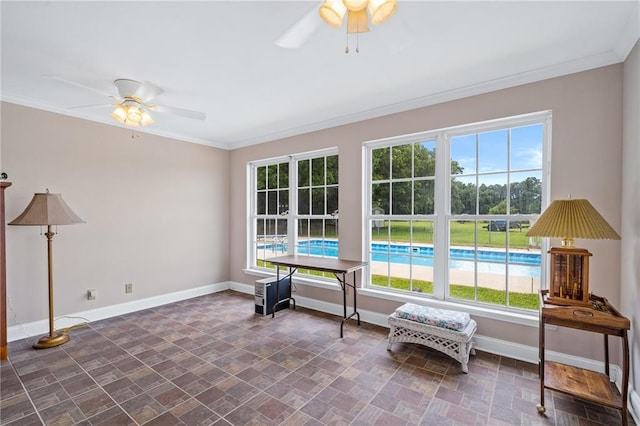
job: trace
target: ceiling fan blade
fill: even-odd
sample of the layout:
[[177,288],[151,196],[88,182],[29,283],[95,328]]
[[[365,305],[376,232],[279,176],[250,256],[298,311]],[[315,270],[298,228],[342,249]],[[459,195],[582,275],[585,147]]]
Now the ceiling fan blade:
[[276,45],[283,48],[292,49],[298,48],[304,44],[308,39],[318,28],[320,26],[321,20],[318,13],[318,8],[315,4],[312,9],[307,12],[275,41]]
[[147,107],[152,110],[160,112],[173,114],[181,116],[192,119],[201,120],[206,120],[206,113],[202,112],[178,108],[164,106],[158,105],[148,105]]
[[82,105],[69,107],[69,109],[84,109],[102,107],[110,107],[113,105],[109,103],[102,103],[100,104],[96,104]]
[[136,91],[138,90],[142,83],[134,80],[126,79],[117,79],[113,81],[113,83],[117,89],[119,96],[124,99],[125,98],[135,96]]
[[140,84],[140,85],[133,95],[138,98],[144,102],[148,102],[165,91],[163,89],[150,82],[146,81]]
[[112,94],[94,87],[89,86],[79,82],[66,79],[62,77],[55,75],[46,75],[45,77],[76,87],[87,90],[91,91],[102,96],[114,98]]

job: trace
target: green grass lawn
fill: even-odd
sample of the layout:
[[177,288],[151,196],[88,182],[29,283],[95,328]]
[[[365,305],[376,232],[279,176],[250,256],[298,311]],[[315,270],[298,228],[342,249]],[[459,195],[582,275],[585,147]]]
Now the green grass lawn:
[[[510,248],[527,248],[529,245],[529,237],[526,236],[527,228],[522,228],[510,229],[509,232],[499,231],[489,231],[483,227],[489,221],[479,221],[477,224],[477,245],[485,247],[505,247],[508,235]],[[372,239],[375,241],[387,241],[389,229],[389,224],[391,224],[390,236],[391,241],[404,242],[409,242],[411,237],[410,221],[384,221],[385,227],[376,228],[372,230]],[[476,222],[457,222],[453,221],[450,227],[450,235],[451,245],[464,246],[473,246],[476,241]],[[418,222],[414,222],[413,233],[413,242],[418,243],[433,243],[433,224],[429,221],[422,221]]]
[[[474,288],[470,286],[452,284],[450,287],[450,297],[458,299],[475,301],[497,305],[506,306],[506,293],[500,290],[478,287],[477,300],[475,296]],[[509,306],[511,307],[534,310],[538,310],[538,297],[537,293],[527,293],[509,292]],[[410,286],[409,279],[393,277],[389,279],[389,287],[396,289],[410,291]],[[413,280],[413,290],[420,289],[420,293],[433,294],[433,283],[429,281],[419,280]],[[387,287],[388,277],[383,275],[372,275],[372,284],[375,286]]]

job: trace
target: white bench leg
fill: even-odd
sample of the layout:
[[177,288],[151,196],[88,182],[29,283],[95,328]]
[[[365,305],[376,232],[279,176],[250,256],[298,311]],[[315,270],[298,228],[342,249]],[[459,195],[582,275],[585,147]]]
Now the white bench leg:
[[393,337],[395,333],[395,329],[392,325],[390,328],[390,332],[388,338],[388,340],[387,351],[391,351],[392,343],[393,345],[392,337]]

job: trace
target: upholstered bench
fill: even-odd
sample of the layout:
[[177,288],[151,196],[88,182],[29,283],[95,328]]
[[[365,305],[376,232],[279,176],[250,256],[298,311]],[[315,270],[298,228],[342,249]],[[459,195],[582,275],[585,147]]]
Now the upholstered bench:
[[391,351],[392,343],[399,342],[418,343],[439,351],[455,359],[461,363],[463,372],[468,373],[469,354],[475,355],[474,343],[472,338],[477,329],[477,324],[467,313],[433,308],[408,303],[397,308],[395,312],[387,317],[390,327],[387,350]]

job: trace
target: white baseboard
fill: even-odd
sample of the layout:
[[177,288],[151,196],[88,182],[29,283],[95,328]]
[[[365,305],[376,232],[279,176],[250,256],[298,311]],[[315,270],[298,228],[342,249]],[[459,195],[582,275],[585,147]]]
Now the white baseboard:
[[[242,293],[253,295],[255,290],[254,285],[235,282],[223,282],[196,288],[147,298],[72,314],[56,320],[56,328],[60,329],[78,324],[78,318],[86,319],[91,322],[187,299],[230,289]],[[476,334],[474,338],[476,342],[477,349],[487,352],[535,364],[538,364],[538,347],[525,345]],[[8,327],[8,342],[48,333],[48,320],[43,320],[15,326]],[[550,360],[596,371],[604,372],[604,363],[589,359],[547,350],[545,355]],[[339,316],[343,316],[343,305],[313,299],[295,295],[296,305],[307,308]],[[387,314],[363,310],[359,310],[361,321],[388,328]],[[639,424],[636,413],[640,413],[640,395],[630,388],[630,410],[635,421]],[[621,387],[621,368],[617,365],[611,365],[611,374],[619,390]]]
[[[55,329],[65,329],[82,323],[96,321],[141,310],[155,307],[191,298],[226,290],[230,288],[230,282],[224,282],[165,294],[104,307],[88,310],[66,315],[55,319]],[[9,327],[7,331],[7,339],[9,342],[35,336],[47,334],[49,330],[49,324],[48,319]]]

